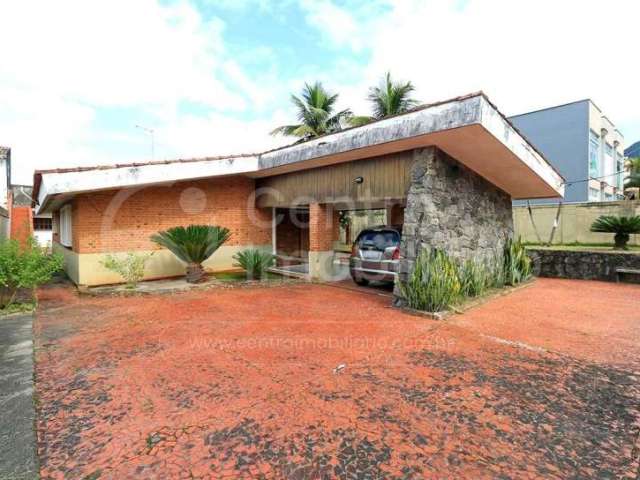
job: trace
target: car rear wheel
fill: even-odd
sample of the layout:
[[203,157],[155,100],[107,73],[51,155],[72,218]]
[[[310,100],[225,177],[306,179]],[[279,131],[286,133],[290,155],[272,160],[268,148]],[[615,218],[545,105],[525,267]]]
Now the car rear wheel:
[[361,277],[353,277],[354,282],[358,285],[361,286],[367,286],[369,283],[370,282],[366,279]]

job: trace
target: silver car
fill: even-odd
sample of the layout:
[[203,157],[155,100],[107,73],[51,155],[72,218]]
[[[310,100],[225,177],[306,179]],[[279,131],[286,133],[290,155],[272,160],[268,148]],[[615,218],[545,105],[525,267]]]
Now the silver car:
[[400,245],[402,226],[380,226],[378,227],[368,228],[360,232],[353,246],[350,258],[350,273],[353,280],[359,285],[366,285],[372,281],[393,282],[397,276],[400,254]]

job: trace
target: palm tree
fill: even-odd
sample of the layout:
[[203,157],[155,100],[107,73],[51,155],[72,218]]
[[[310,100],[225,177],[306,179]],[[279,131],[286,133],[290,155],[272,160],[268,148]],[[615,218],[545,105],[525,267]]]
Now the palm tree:
[[632,216],[628,217],[624,216],[612,216],[604,215],[597,218],[593,223],[590,229],[592,232],[615,233],[614,242],[615,242],[614,249],[618,249],[627,250],[627,243],[630,238],[630,234],[636,234],[640,233],[640,216]]
[[165,231],[161,231],[151,236],[151,240],[157,244],[165,247],[180,259],[187,264],[186,280],[190,283],[197,283],[205,279],[205,273],[202,263],[212,255],[230,236],[230,231],[225,227],[205,225],[190,225],[186,227],[180,226],[171,228]]
[[415,91],[415,87],[410,81],[404,82],[399,82],[393,81],[390,72],[387,72],[378,87],[371,87],[367,98],[373,105],[373,116],[356,116],[351,118],[350,124],[354,126],[362,125],[375,120],[379,120],[390,116],[406,112],[420,103],[410,95]]
[[627,162],[627,166],[628,174],[625,178],[625,188],[640,188],[640,156],[635,158],[629,158]]
[[334,113],[335,105],[339,95],[329,93],[319,81],[311,85],[306,83],[300,97],[292,94],[291,99],[297,110],[297,117],[300,122],[299,124],[282,126],[272,130],[271,135],[278,135],[295,136],[305,140],[341,130],[343,125],[352,115],[351,111],[347,109]]

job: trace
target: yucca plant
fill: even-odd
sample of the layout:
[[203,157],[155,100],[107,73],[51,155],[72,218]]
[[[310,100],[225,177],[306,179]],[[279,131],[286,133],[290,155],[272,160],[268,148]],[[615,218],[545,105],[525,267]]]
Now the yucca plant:
[[423,249],[416,259],[413,271],[409,277],[408,282],[400,284],[400,289],[408,304],[412,308],[432,312],[436,312],[444,310],[457,301],[461,292],[461,286],[458,276],[457,265],[444,251],[436,249],[430,251]]
[[515,285],[530,278],[532,270],[532,263],[526,252],[526,248],[520,239],[516,240],[509,238],[505,243],[503,254],[503,269],[502,273],[504,283],[508,285]]
[[206,260],[223,244],[230,238],[230,232],[226,227],[206,225],[190,225],[185,227],[181,226],[171,228],[165,231],[161,231],[151,236],[152,241],[168,249],[181,260],[187,264],[186,279],[188,283],[197,283],[205,279],[205,273],[202,263]]
[[271,253],[256,249],[248,249],[237,253],[232,258],[237,261],[236,266],[239,266],[245,270],[248,279],[261,279],[267,270],[274,264],[275,256]]
[[627,245],[631,234],[636,234],[640,233],[640,216],[615,216],[603,215],[596,219],[591,226],[590,230],[593,232],[610,233],[614,233],[614,249],[618,249],[627,250]]

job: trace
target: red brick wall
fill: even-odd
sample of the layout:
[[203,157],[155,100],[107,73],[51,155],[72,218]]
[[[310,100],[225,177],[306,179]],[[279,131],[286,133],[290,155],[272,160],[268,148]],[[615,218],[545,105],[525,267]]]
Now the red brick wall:
[[177,183],[170,186],[158,186],[118,191],[99,192],[78,196],[73,202],[72,226],[73,230],[73,250],[79,253],[96,253],[156,249],[160,248],[149,240],[150,235],[173,226],[193,224],[210,224],[224,226],[231,230],[232,236],[225,245],[271,244],[271,209],[256,209],[253,202],[249,203],[249,197],[254,190],[254,180],[243,177],[226,177],[217,179]]
[[309,247],[310,251],[328,251],[333,250],[333,242],[338,239],[339,231],[338,212],[326,204],[316,204],[309,204],[309,212],[310,216],[309,227]]

